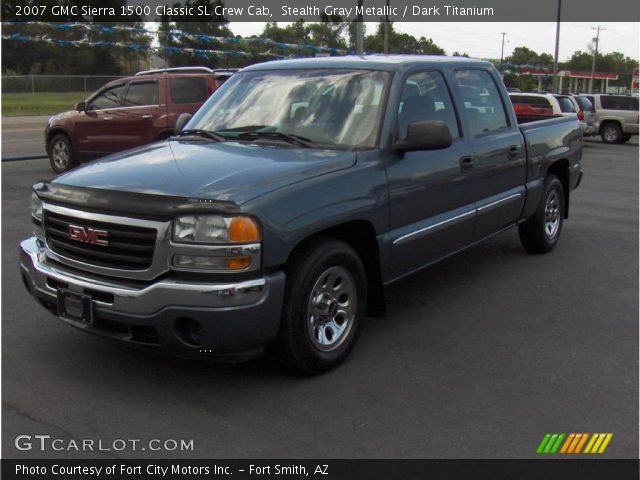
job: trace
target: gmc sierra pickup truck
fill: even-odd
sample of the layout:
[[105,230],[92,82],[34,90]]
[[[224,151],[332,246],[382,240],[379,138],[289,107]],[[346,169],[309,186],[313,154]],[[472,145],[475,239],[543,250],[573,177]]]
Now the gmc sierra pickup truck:
[[190,118],[182,116],[171,139],[106,157],[33,187],[31,209],[35,235],[20,244],[20,268],[26,289],[46,308],[67,323],[86,331],[180,354],[228,354],[269,349],[289,365],[309,374],[335,368],[352,350],[366,315],[384,313],[384,286],[507,229],[517,226],[524,249],[534,253],[550,252],[558,242],[572,192],[580,183],[582,138],[577,118],[550,118],[519,125],[499,74],[490,63],[472,59],[422,56],[371,56],[285,60],[252,65],[233,76]]

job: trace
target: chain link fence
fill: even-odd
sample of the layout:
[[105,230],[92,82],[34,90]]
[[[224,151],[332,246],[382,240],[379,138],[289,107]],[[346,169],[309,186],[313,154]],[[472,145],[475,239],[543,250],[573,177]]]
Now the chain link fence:
[[8,76],[2,75],[2,93],[19,93],[72,92],[84,92],[91,93],[109,82],[119,78],[124,78],[120,76],[68,75],[14,75]]

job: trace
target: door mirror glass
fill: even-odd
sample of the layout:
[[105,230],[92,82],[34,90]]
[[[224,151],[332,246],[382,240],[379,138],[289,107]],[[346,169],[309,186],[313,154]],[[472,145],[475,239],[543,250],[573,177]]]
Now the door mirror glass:
[[174,134],[176,135],[180,133],[192,117],[192,115],[188,113],[184,113],[180,114],[176,122],[174,129]]
[[78,103],[75,105],[75,110],[79,112],[83,112],[86,111],[86,103],[87,102],[83,101]]
[[443,121],[435,120],[429,120],[427,121],[421,121],[410,123],[407,130],[407,135],[405,139],[397,140],[394,146],[394,150],[399,151],[434,150],[448,148],[452,143],[452,139],[450,129]]

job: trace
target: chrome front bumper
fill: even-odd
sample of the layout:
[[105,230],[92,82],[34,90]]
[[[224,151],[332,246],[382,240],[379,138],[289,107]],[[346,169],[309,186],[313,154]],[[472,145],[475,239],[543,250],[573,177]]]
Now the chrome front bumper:
[[[274,339],[278,331],[284,291],[284,273],[278,272],[254,279],[231,283],[197,283],[165,279],[143,285],[85,275],[48,261],[43,243],[34,236],[20,243],[20,268],[24,282],[30,293],[46,307],[57,313],[58,288],[91,297],[96,321],[93,326],[62,318],[66,322],[83,329],[133,342],[184,348],[194,351],[211,350],[215,352],[231,352],[248,350],[265,345]],[[185,342],[179,333],[176,323],[187,317],[201,325],[203,342]],[[137,342],[133,326],[155,330],[156,342]]]

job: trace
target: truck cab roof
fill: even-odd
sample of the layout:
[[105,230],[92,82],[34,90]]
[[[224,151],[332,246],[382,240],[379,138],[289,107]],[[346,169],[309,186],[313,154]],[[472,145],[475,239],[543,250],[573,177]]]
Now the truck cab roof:
[[333,68],[356,69],[370,69],[392,71],[404,70],[423,65],[445,64],[449,66],[460,67],[480,66],[484,67],[491,66],[491,62],[463,57],[459,57],[435,55],[368,55],[355,56],[327,57],[322,57],[280,60],[261,63],[247,67],[242,71],[248,71],[282,69],[312,69]]

